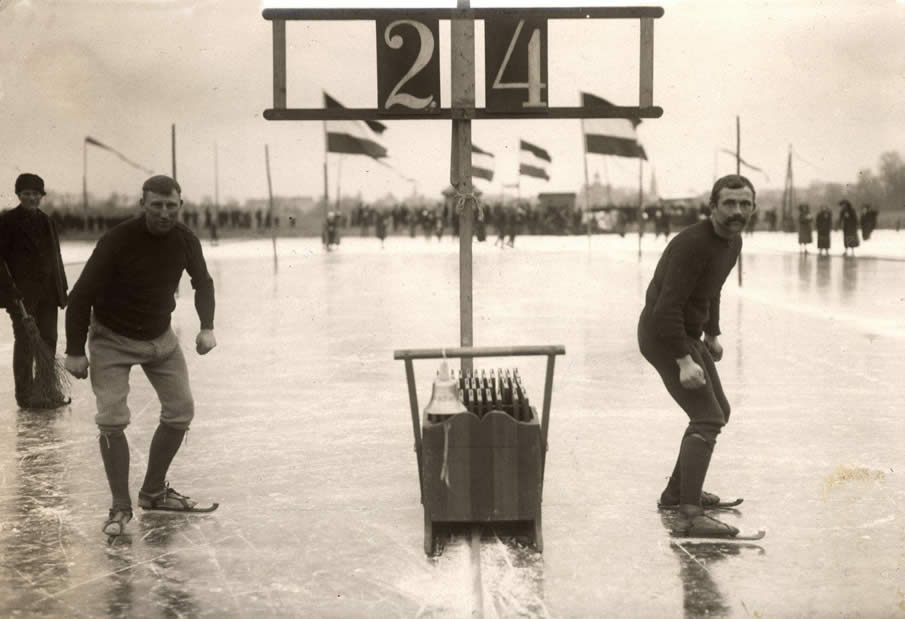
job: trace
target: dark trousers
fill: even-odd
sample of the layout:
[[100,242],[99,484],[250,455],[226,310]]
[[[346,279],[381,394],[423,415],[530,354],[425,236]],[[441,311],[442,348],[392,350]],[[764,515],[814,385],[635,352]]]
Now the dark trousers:
[[[30,398],[34,374],[34,352],[30,346],[24,322],[17,306],[6,309],[12,321],[14,339],[13,356],[13,371],[15,387],[15,396],[18,403],[23,404]],[[52,350],[56,350],[58,317],[58,308],[55,302],[51,300],[43,300],[35,302],[25,302],[26,310],[35,321],[39,332],[43,340]]]
[[638,339],[641,353],[658,372],[668,392],[689,418],[688,433],[699,433],[712,445],[722,428],[728,421],[730,414],[730,407],[723,389],[715,364],[709,351],[701,340],[690,337],[687,338],[691,355],[695,362],[703,369],[707,384],[699,389],[688,389],[682,386],[679,379],[679,369],[673,354],[657,341],[656,337],[640,323],[638,330]]

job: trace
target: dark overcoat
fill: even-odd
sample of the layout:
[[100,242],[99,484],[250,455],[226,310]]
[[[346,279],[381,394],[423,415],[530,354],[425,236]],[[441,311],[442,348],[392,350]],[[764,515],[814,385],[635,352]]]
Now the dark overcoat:
[[[35,237],[34,232],[24,218],[31,216],[22,205],[0,214],[0,259],[7,264],[9,275],[0,263],[0,307],[13,307],[15,303],[12,282],[29,304],[46,297],[49,289],[52,289],[52,299],[60,309],[66,306],[68,286],[60,250],[59,240],[55,226],[51,218],[38,209],[35,214],[38,218],[38,232],[48,235],[45,239],[52,255],[41,255],[42,240]],[[51,278],[52,286],[47,286],[47,278]],[[11,274],[13,281],[8,280]]]

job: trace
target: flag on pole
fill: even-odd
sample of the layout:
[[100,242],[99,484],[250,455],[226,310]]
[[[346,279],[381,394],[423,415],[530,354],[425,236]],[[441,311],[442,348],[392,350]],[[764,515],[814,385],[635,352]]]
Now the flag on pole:
[[[347,121],[326,121],[327,145],[327,152],[365,155],[377,160],[387,156],[387,149],[380,143],[378,136],[385,131],[386,126],[378,121],[371,120],[365,121],[349,120]],[[339,102],[324,92],[324,103],[326,108],[344,108]]]
[[153,174],[153,171],[139,164],[134,162],[115,149],[87,135],[84,139],[86,143],[110,151],[123,161],[133,167],[143,171],[148,174]]
[[[749,163],[740,157],[737,157],[738,161],[741,165],[746,167],[754,171],[762,173],[767,179],[769,182],[769,177],[764,170]],[[721,151],[734,157],[736,157],[736,152],[729,149],[723,148]]]
[[[638,141],[636,129],[641,120],[637,119],[611,118],[590,118],[582,120],[582,129],[585,137],[586,151],[590,153],[634,158],[647,159],[644,148]],[[612,107],[611,103],[606,100],[591,94],[582,92],[582,106],[590,108],[598,107]]]
[[520,159],[519,174],[547,180],[549,179],[548,167],[553,162],[548,152],[544,149],[528,142],[520,139]]
[[482,178],[492,182],[494,173],[495,163],[495,157],[492,153],[485,151],[476,145],[472,144],[472,177]]

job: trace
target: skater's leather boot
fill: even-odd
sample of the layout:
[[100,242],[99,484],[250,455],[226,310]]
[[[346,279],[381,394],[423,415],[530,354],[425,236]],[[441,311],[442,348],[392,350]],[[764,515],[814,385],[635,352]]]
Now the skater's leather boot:
[[685,519],[687,526],[683,532],[690,537],[730,538],[738,535],[739,531],[736,527],[730,525],[722,522],[706,514],[702,506],[684,504],[679,506],[679,511]]
[[111,537],[116,537],[124,534],[126,525],[132,519],[132,513],[131,509],[117,507],[110,509],[108,518],[104,523],[102,532]]
[[[680,502],[678,494],[673,494],[668,487],[662,492],[658,503],[658,507],[665,508],[675,508],[679,506]],[[721,500],[719,496],[702,490],[701,495],[701,503],[703,507],[708,508],[716,506],[720,504]]]

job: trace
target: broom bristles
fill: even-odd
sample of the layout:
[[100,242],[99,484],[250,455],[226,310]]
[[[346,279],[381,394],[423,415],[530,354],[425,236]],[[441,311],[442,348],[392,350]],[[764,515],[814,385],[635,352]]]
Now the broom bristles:
[[24,319],[26,334],[34,359],[34,376],[31,395],[33,404],[52,403],[64,398],[70,384],[64,366],[47,344],[43,339],[33,319],[31,317]]

